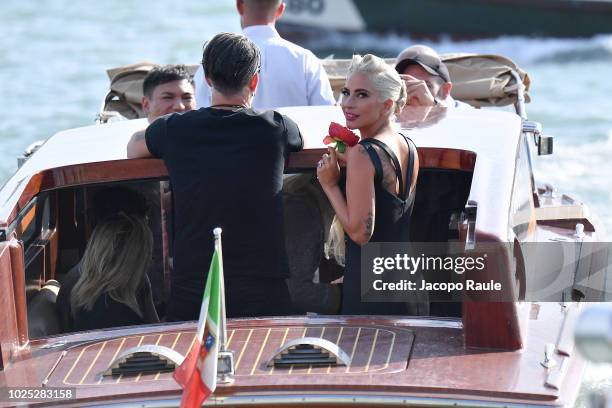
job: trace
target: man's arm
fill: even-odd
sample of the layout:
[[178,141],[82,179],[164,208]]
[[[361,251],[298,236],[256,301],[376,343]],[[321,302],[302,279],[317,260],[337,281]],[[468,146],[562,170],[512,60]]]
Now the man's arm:
[[166,142],[168,138],[166,137],[167,131],[167,120],[174,115],[172,114],[158,118],[145,129],[134,133],[127,146],[127,154],[128,158],[147,158],[152,157],[163,158],[163,154]]
[[131,138],[127,146],[127,158],[144,158],[153,157],[147,146],[145,138],[145,130],[141,130],[136,132]]
[[300,131],[298,125],[294,121],[287,117],[283,116],[283,120],[286,131],[287,139],[287,145],[289,149],[289,152],[298,152],[302,150],[304,145],[303,137]]

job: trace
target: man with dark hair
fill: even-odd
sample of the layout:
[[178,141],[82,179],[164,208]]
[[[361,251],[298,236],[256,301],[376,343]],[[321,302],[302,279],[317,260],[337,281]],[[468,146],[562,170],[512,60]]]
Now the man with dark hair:
[[[159,117],[172,113],[180,113],[195,110],[195,90],[191,76],[184,65],[155,66],[144,78],[143,85],[142,107],[150,124]],[[167,269],[159,257],[165,249],[162,241],[167,242],[167,238],[162,237],[162,212],[170,199],[168,182],[163,181],[159,183],[159,188],[152,189],[148,186],[141,191],[156,210],[151,213],[151,226],[154,236],[154,256],[150,274],[154,289],[156,302],[161,303],[165,299],[164,284],[164,274]],[[145,130],[138,131],[138,137],[144,138]],[[170,253],[166,253],[164,259],[168,259]]]
[[155,67],[147,74],[143,82],[143,91],[142,104],[143,110],[150,122],[161,116],[174,112],[183,112],[191,110],[195,108],[194,87],[189,73],[186,69],[184,65],[167,65],[160,67]]
[[[236,5],[244,35],[254,42],[260,49],[262,56],[259,89],[253,100],[253,107],[259,109],[273,109],[289,106],[332,105],[336,102],[326,73],[317,57],[312,52],[281,38],[275,28],[275,23],[282,15],[285,9],[285,4],[280,0],[237,0]],[[195,73],[196,99],[198,108],[210,106],[212,97],[211,90],[204,79],[204,71],[200,69]]]
[[275,315],[292,313],[291,301],[285,280],[289,275],[284,236],[283,205],[281,190],[284,165],[289,153],[302,149],[303,141],[297,125],[290,119],[274,111],[255,111],[250,106],[259,81],[260,53],[256,45],[243,35],[223,33],[213,37],[204,50],[203,67],[207,83],[212,87],[212,105],[207,108],[162,117],[149,126],[144,138],[134,135],[128,145],[128,158],[155,156],[164,160],[173,186],[174,202],[174,269],[172,273],[168,320],[192,320],[198,318],[204,285],[212,256],[214,243],[212,231],[216,226],[223,229],[223,256],[228,317]]
[[452,107],[469,106],[454,100],[450,94],[452,89],[452,83],[448,69],[434,49],[423,45],[415,45],[405,49],[398,55],[395,68],[398,73],[401,74],[406,83],[407,93],[407,107],[414,106],[431,106],[438,105],[446,107]]

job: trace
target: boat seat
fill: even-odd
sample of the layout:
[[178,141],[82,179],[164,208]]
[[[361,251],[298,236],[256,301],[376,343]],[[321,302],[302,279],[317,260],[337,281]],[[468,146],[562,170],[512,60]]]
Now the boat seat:
[[455,225],[450,225],[454,214],[460,213],[464,210],[470,191],[472,179],[472,172],[455,170],[428,168],[421,168],[419,174],[416,189],[416,193],[411,225],[411,240],[415,242],[447,242],[458,238],[458,233]]
[[[415,203],[412,216],[410,237],[413,242],[447,242],[459,239],[457,225],[461,214],[467,202],[471,186],[473,172],[466,171],[430,168],[421,168],[419,173],[416,191]],[[458,302],[450,302],[450,295],[446,302],[430,302],[430,316],[457,317],[461,316],[462,305]],[[451,280],[450,272],[445,278],[441,276],[441,280]]]
[[48,280],[41,289],[31,296],[27,304],[27,314],[29,338],[34,339],[56,334],[60,333],[60,324],[57,310],[56,309],[56,300],[60,287],[60,283],[56,280]]
[[285,218],[286,249],[291,277],[287,279],[287,283],[295,311],[299,313],[311,312],[315,313],[332,314],[337,313],[340,305],[340,292],[338,286],[329,284],[320,278],[319,269],[323,260],[323,246],[333,218],[334,213],[329,202],[321,189],[314,175],[309,173],[285,177],[283,191]]

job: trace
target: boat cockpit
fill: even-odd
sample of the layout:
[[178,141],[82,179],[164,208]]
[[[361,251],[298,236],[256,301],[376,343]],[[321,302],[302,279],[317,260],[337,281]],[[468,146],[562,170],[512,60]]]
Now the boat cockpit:
[[[30,339],[62,333],[62,322],[67,318],[50,312],[54,307],[53,300],[67,273],[81,260],[95,223],[95,208],[103,200],[105,206],[120,208],[128,204],[108,201],[121,198],[107,193],[116,187],[135,191],[146,199],[148,210],[147,222],[154,236],[153,259],[148,274],[158,315],[164,317],[169,287],[169,278],[172,266],[172,189],[167,177],[152,179],[145,179],[71,186],[56,188],[38,194],[13,224],[20,234],[24,250],[25,267],[24,271],[29,332]],[[330,283],[343,275],[343,268],[332,259],[325,259],[323,248],[333,217],[333,212],[316,179],[314,170],[296,172],[287,176],[284,188],[286,242],[292,277],[288,282],[291,291],[295,296],[295,306],[300,313],[336,314],[339,310],[340,294],[337,286]],[[459,239],[459,224],[470,190],[473,168],[424,168],[420,173],[411,235],[420,242],[444,242]],[[432,308],[431,315],[461,317],[461,308],[455,304],[442,303]],[[474,164],[475,157],[467,152],[457,152],[456,161]],[[98,164],[99,171],[111,166],[112,162]],[[287,314],[279,310],[279,315]]]

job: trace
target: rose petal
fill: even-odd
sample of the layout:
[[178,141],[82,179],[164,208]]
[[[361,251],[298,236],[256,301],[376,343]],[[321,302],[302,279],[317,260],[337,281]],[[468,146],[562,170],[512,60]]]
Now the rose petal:
[[329,128],[329,135],[335,139],[343,142],[349,146],[353,146],[357,144],[360,138],[353,132],[349,129],[337,123],[331,122]]

